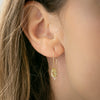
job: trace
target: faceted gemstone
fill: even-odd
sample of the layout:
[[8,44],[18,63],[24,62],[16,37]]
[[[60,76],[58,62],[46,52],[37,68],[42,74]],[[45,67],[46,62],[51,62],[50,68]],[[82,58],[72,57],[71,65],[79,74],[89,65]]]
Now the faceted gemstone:
[[52,78],[55,80],[57,76],[57,72],[55,68],[52,68],[51,73]]

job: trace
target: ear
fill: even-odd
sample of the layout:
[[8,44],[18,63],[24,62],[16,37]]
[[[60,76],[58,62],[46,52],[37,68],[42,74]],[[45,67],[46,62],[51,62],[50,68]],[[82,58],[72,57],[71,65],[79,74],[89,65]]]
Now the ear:
[[34,1],[30,1],[29,3],[28,1],[24,7],[23,21],[24,23],[22,25],[22,29],[28,39],[33,47],[34,49],[35,47],[36,51],[43,55],[47,57],[54,57],[52,56],[56,57],[60,56],[62,53],[63,55],[64,49],[61,43],[58,39],[56,33],[54,33],[54,27],[56,30],[57,26],[53,27],[53,26],[54,25],[49,23],[53,21],[55,24],[56,20],[54,20],[54,15],[50,15],[50,13],[48,13],[46,9],[39,3]]

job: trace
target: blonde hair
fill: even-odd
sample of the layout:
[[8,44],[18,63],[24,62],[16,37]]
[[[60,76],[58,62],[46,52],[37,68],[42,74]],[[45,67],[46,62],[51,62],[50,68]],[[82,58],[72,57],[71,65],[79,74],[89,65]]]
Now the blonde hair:
[[22,34],[22,31],[20,26],[21,24],[22,13],[25,0],[4,0],[3,5],[1,10],[0,19],[2,21],[0,24],[0,100],[29,100],[30,90],[30,79],[29,68],[29,64],[27,58],[26,52],[25,43],[21,34]]

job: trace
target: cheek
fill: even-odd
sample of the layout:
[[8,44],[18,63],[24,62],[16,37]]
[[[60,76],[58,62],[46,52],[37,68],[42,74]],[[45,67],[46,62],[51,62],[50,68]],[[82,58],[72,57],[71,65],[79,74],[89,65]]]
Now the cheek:
[[82,12],[82,10],[77,8],[70,8],[69,6],[69,9],[67,11],[64,22],[61,23],[63,23],[64,37],[64,42],[66,57],[67,69],[71,84],[72,84],[74,90],[75,88],[82,96],[88,100],[98,100],[98,97],[100,100],[100,17],[98,17],[95,15],[89,14],[89,12]]

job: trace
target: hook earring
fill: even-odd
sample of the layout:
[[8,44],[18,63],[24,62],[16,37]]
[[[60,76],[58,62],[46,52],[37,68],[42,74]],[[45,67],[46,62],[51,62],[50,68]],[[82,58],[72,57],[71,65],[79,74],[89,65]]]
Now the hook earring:
[[[51,76],[55,81],[57,77],[57,69],[55,68],[57,65],[57,58],[55,61],[54,56],[53,54],[53,66],[51,70]],[[55,62],[56,62],[56,63],[55,64]]]

